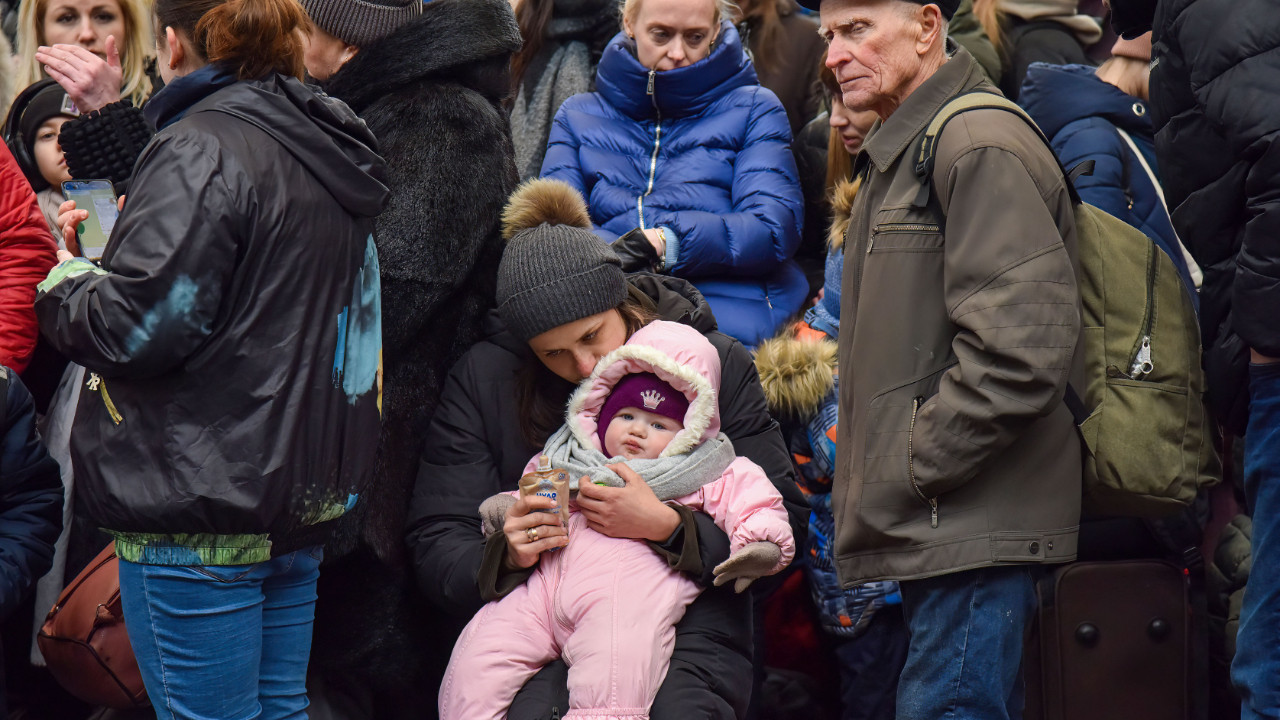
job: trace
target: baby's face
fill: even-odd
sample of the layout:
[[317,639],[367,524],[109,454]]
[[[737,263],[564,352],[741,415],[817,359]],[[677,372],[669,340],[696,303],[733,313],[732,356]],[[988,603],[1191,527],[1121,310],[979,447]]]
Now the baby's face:
[[605,454],[611,457],[622,456],[628,459],[656,459],[679,431],[684,427],[682,423],[664,416],[633,407],[625,407],[617,413],[606,428],[604,447]]

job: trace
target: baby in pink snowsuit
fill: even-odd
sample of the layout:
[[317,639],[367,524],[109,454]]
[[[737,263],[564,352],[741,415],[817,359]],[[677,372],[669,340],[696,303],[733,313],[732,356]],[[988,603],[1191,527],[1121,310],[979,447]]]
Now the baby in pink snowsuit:
[[[533,575],[512,593],[485,606],[468,624],[455,646],[438,700],[442,720],[504,719],[514,695],[539,668],[560,656],[569,667],[570,709],[565,718],[647,719],[652,701],[668,670],[677,624],[700,590],[691,579],[676,571],[643,541],[608,537],[590,528],[571,502],[567,546],[556,552],[544,552]],[[754,578],[778,572],[794,558],[794,541],[781,497],[758,465],[734,454],[730,441],[721,433],[717,399],[721,368],[716,350],[698,331],[680,324],[657,320],[634,334],[627,343],[603,358],[570,399],[566,424],[549,439],[544,450],[554,468],[568,470],[572,478],[621,486],[623,481],[604,465],[624,461],[647,482],[659,498],[709,514],[730,537],[731,559],[716,568],[717,584],[737,577],[739,592]],[[537,466],[535,457],[525,472]]]

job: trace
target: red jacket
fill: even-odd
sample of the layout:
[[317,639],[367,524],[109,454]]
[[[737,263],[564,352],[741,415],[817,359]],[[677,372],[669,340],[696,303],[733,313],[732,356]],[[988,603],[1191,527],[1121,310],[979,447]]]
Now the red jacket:
[[7,147],[0,143],[0,363],[20,372],[25,369],[35,348],[39,331],[33,306],[37,283],[44,279],[55,264],[57,247],[30,185]]

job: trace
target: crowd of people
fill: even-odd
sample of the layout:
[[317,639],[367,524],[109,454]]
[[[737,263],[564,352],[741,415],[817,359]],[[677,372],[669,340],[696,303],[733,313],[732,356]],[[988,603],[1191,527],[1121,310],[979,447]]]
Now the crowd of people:
[[[94,707],[56,687],[33,635],[65,587],[110,543],[115,551],[124,624],[151,707],[131,713],[165,719],[560,718],[1024,718],[1041,578],[1068,562],[1207,551],[1209,591],[1209,671],[1190,679],[1211,694],[1211,717],[1266,718],[1280,714],[1280,605],[1271,568],[1277,549],[1280,335],[1270,303],[1280,289],[1280,14],[1260,0],[255,0],[0,0],[0,530],[0,615],[6,674],[0,717],[87,718]],[[1102,517],[1088,501],[1091,445],[1076,392],[1106,382],[1152,387],[1155,305],[1126,365],[1091,376],[1103,331],[1087,322],[1084,201],[1142,232],[1188,306],[1183,329],[1200,328],[1206,394],[1160,384],[1213,422],[1195,496],[1164,518]],[[798,642],[810,650],[789,676],[778,649]],[[99,181],[106,198],[67,198],[81,181]],[[86,240],[99,228],[111,238],[99,253]]]

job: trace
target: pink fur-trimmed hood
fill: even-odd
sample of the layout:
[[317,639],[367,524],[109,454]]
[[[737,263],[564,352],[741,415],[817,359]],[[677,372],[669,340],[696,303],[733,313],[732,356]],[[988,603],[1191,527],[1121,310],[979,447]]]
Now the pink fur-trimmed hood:
[[632,335],[628,342],[602,358],[590,376],[582,382],[571,397],[566,415],[566,423],[578,441],[586,446],[601,449],[597,433],[599,412],[614,387],[624,376],[635,373],[651,372],[685,395],[690,404],[684,419],[684,429],[675,436],[660,457],[669,457],[690,451],[706,440],[716,437],[721,431],[717,397],[721,379],[721,367],[718,352],[698,330],[682,324],[660,320],[651,323]]

